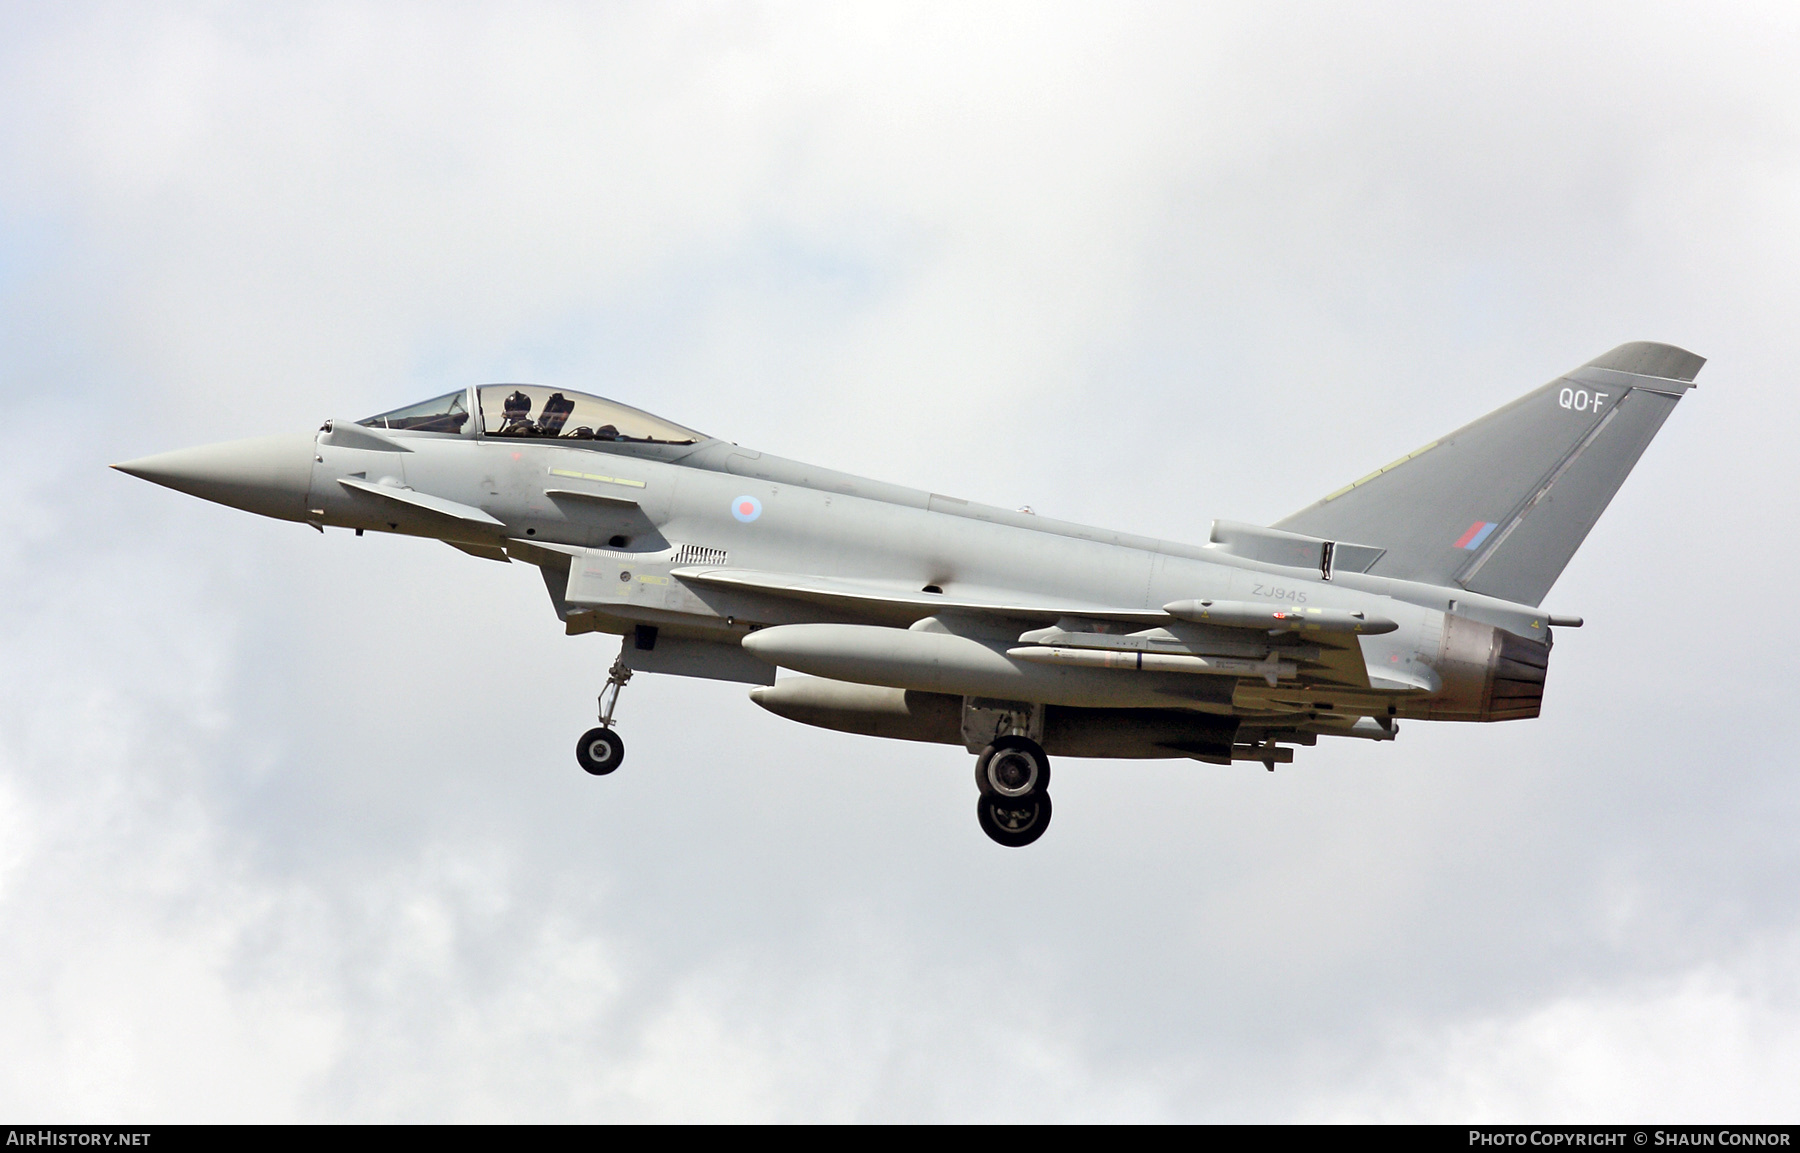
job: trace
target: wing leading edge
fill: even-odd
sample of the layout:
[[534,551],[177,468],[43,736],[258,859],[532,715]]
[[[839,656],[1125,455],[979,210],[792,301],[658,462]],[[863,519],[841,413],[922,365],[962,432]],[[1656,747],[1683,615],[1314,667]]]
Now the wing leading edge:
[[964,612],[1011,619],[1051,621],[1065,616],[1146,625],[1170,620],[1169,614],[1161,609],[1129,609],[990,590],[928,592],[897,583],[732,569],[690,567],[673,569],[670,575],[689,583],[748,591],[840,609],[888,611],[929,615],[941,612]]

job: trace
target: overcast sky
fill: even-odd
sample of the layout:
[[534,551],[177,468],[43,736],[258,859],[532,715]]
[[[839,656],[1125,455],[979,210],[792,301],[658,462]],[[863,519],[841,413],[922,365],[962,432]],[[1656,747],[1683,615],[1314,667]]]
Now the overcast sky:
[[[1800,757],[1794,752],[1800,325],[1800,10],[1789,4],[1573,4],[1529,5],[926,5],[0,4],[0,384],[11,418],[0,483],[0,1114],[50,1120],[1794,1120],[1800,1071]],[[624,769],[593,780],[571,758],[617,643],[563,636],[533,569],[479,561],[431,541],[317,532],[208,504],[106,470],[111,460],[367,415],[481,380],[525,380],[601,393],[759,449],[988,502],[1196,542],[1214,517],[1267,522],[1620,343],[1638,338],[1681,344],[1710,362],[1545,604],[1589,623],[1560,633],[1541,720],[1489,726],[1406,724],[1396,744],[1323,743],[1274,775],[1249,765],[1059,761],[1055,828],[1028,851],[1000,850],[977,831],[966,752],[816,731],[757,710],[739,686],[644,675],[623,696]]]

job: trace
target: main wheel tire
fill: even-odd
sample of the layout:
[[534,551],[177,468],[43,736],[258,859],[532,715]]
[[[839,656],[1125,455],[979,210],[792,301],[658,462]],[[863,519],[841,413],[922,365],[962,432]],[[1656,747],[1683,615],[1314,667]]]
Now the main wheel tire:
[[593,775],[606,775],[617,769],[623,761],[625,750],[623,741],[615,731],[606,727],[596,727],[583,734],[576,747],[576,760],[585,771]]
[[1050,779],[1050,763],[1044,751],[1036,742],[1022,736],[1002,736],[982,751],[976,763],[976,782],[981,795],[1014,799],[1047,790]]
[[1021,798],[1008,798],[984,795],[977,798],[977,818],[982,831],[996,843],[1005,847],[1023,847],[1034,842],[1045,833],[1052,817],[1052,805],[1049,793],[1037,792]]

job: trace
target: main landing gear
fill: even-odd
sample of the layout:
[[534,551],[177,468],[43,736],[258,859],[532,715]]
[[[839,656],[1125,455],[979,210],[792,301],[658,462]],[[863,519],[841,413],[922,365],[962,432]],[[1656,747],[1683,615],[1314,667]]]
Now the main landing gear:
[[609,670],[609,677],[599,697],[599,726],[583,734],[576,747],[576,758],[581,767],[589,773],[597,776],[612,773],[622,763],[625,751],[623,739],[613,730],[613,715],[620,692],[630,679],[633,671],[625,665],[622,651]]
[[998,844],[1009,847],[1027,846],[1042,836],[1051,820],[1052,804],[1047,789],[1050,778],[1050,763],[1040,744],[1021,735],[1000,736],[979,755],[975,771],[978,790],[977,815],[981,830]]

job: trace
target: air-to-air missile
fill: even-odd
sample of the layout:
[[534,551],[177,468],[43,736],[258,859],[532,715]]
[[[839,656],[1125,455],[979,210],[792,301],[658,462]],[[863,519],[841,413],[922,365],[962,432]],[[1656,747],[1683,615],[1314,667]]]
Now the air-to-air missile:
[[529,385],[477,385],[360,421],[327,421],[317,432],[237,441],[150,456],[115,468],[208,500],[314,527],[435,537],[479,559],[536,566],[567,633],[623,637],[600,696],[599,724],[580,736],[576,760],[596,776],[616,770],[625,751],[613,721],[620,691],[635,671],[747,682],[754,702],[780,716],[848,733],[963,746],[976,757],[978,822],[994,841],[1017,847],[1039,838],[1050,821],[1050,755],[1286,764],[1321,737],[1394,740],[1400,719],[1498,721],[1538,716],[1555,628],[1581,625],[1538,606],[1701,367],[1702,358],[1665,344],[1625,344],[1484,417],[1350,483],[1271,527],[1216,520],[1207,542],[1191,545],[1098,529],[884,483],[759,453],[601,397]]

